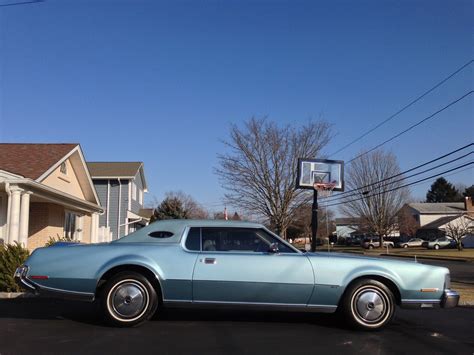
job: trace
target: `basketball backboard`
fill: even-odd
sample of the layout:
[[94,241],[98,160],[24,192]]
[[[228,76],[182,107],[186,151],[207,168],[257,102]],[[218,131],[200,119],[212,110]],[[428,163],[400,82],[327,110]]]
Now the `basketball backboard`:
[[308,159],[300,158],[298,161],[298,174],[296,187],[302,189],[313,189],[315,183],[332,184],[334,185],[333,191],[344,191],[344,162],[338,160],[316,159]]

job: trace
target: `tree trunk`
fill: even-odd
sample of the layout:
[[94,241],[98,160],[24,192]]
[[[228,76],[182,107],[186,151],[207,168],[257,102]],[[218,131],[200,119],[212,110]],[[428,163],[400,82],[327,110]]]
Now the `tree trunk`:
[[458,244],[458,251],[462,251],[463,249],[463,247],[461,241],[459,241]]

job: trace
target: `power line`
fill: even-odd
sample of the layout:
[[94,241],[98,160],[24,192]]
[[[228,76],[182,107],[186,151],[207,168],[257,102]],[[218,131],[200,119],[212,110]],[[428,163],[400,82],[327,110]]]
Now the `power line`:
[[[418,165],[409,169],[392,176],[371,183],[360,187],[345,191],[335,196],[325,198],[327,202],[331,202],[339,199],[346,195],[356,191],[362,190],[381,183],[406,174],[413,171],[425,166],[433,163],[461,151],[474,145],[474,143],[471,143],[464,146],[424,163]],[[404,178],[412,177],[428,171],[433,170],[441,166],[446,165],[469,155],[473,153],[472,150],[471,152],[460,157],[452,160],[446,163],[444,163],[432,168],[424,170],[424,171]]]
[[470,165],[474,164],[474,160],[470,162],[462,165],[442,172],[437,174],[435,174],[425,178],[409,183],[396,187],[380,193],[375,193],[371,195],[363,196],[355,199],[338,202],[331,204],[327,204],[326,207],[330,207],[357,201],[379,195],[385,194],[403,188],[408,187],[421,182],[449,173]]
[[433,118],[450,107],[456,104],[470,95],[474,93],[473,89],[462,96],[455,100],[451,102],[442,108],[433,113],[427,117],[410,126],[404,130],[400,132],[388,139],[383,142],[378,144],[374,147],[369,150],[362,153],[346,162],[346,165],[363,156],[373,151],[390,142],[425,122]]
[[344,150],[355,143],[359,141],[383,125],[391,120],[423,98],[442,85],[450,79],[470,65],[474,62],[474,60],[471,60],[465,64],[452,73],[448,76],[439,82],[434,86],[415,99],[410,102],[399,110],[378,124],[350,142],[345,145],[341,148],[328,156],[332,156]]

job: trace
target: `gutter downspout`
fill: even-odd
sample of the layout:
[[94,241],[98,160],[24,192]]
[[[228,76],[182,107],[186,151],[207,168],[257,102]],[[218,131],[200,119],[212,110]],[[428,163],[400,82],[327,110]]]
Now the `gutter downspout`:
[[118,208],[118,212],[117,229],[117,239],[120,239],[120,229],[121,207],[121,200],[122,190],[122,186],[120,178],[118,178],[119,188]]

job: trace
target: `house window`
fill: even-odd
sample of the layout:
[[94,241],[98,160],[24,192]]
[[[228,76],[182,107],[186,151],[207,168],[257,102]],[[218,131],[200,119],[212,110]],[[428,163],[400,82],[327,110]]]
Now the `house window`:
[[143,192],[140,188],[138,191],[139,203],[141,205],[143,205]]
[[74,234],[76,231],[76,219],[77,215],[75,213],[69,212],[65,212],[64,231],[64,237],[68,239],[73,240],[74,238]]
[[136,182],[132,182],[132,198],[133,200],[137,200],[137,187],[135,183]]
[[62,162],[64,163],[61,163],[60,168],[60,172],[65,175],[67,175],[67,166],[66,162]]

